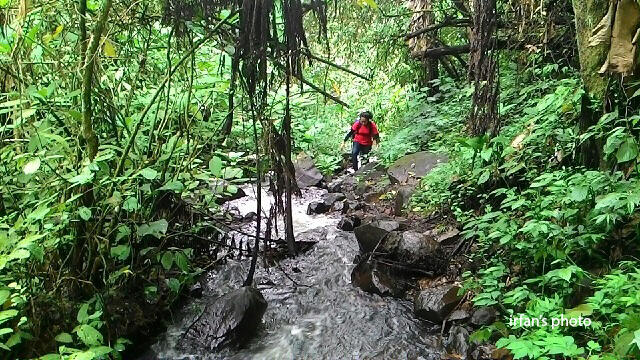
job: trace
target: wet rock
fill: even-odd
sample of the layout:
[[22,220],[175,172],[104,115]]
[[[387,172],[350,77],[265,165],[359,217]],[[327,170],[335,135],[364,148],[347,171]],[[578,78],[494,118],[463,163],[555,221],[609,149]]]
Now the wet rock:
[[347,200],[348,209],[351,210],[362,210],[366,209],[366,205],[364,202],[360,202],[353,200]]
[[353,231],[356,227],[360,226],[361,221],[358,217],[354,216],[350,216],[348,217],[343,217],[337,225],[337,228],[344,231]]
[[399,222],[394,220],[377,220],[371,223],[374,225],[389,232],[396,231],[400,231],[404,230],[405,226]]
[[406,185],[401,187],[397,191],[396,196],[394,200],[394,215],[398,216],[402,216],[404,210],[409,203],[412,196],[415,192],[416,188],[416,185]]
[[213,351],[227,345],[242,345],[252,338],[261,322],[264,313],[267,307],[267,303],[261,293],[253,287],[242,287],[210,302],[202,313],[183,335],[184,342],[180,342],[182,347],[190,347]]
[[246,196],[246,193],[242,189],[237,187],[233,187],[225,185],[222,192],[219,194],[215,200],[215,204],[221,205],[226,202],[236,200]]
[[346,198],[344,194],[340,193],[326,193],[328,194],[324,195],[322,201],[327,205],[331,207],[335,202],[345,200]]
[[427,237],[420,233],[413,231],[406,231],[401,234],[401,239],[398,245],[398,253],[400,258],[404,259],[409,263],[419,263],[423,261],[427,261],[434,256],[441,256],[437,254],[440,249],[440,245],[435,241]]
[[257,213],[252,211],[248,213],[243,216],[243,221],[249,222],[247,221],[252,221],[256,220],[257,216]]
[[199,281],[190,287],[189,291],[189,295],[194,298],[198,298],[202,297],[203,293],[203,289],[202,285]]
[[[484,344],[479,346],[475,346],[470,355],[471,359],[476,360],[484,360],[488,359],[503,360],[512,360],[513,356],[508,349],[499,349],[502,353],[494,353],[495,347],[490,344]],[[496,355],[494,358],[494,354]]]
[[315,166],[313,159],[305,153],[300,153],[297,157],[294,162],[294,166],[296,179],[299,188],[305,188],[313,186],[319,186],[323,180],[323,176],[320,172]]
[[457,305],[462,297],[457,295],[459,288],[457,285],[446,284],[437,287],[423,290],[415,297],[414,304],[414,309],[417,316],[434,323],[441,323],[446,317]]
[[447,317],[448,322],[449,321],[461,321],[469,319],[471,315],[467,310],[461,309],[459,309],[454,311]]
[[336,193],[344,191],[342,190],[344,179],[340,179],[342,178],[331,181],[327,186],[327,188],[330,193]]
[[315,201],[308,204],[307,213],[308,215],[317,214],[322,214],[327,212],[331,209],[331,205],[328,205],[323,202],[317,201]]
[[478,326],[483,326],[492,324],[497,319],[497,313],[495,309],[490,307],[483,307],[476,310],[473,314],[471,320],[471,324]]
[[428,152],[419,152],[413,154],[407,155],[397,160],[391,165],[387,171],[389,178],[393,184],[400,183],[417,182],[417,180],[425,175],[438,165],[449,160],[445,155]]
[[468,330],[461,326],[453,326],[449,332],[449,334],[447,338],[444,342],[445,347],[450,353],[455,354],[457,359],[468,359],[470,351],[469,338],[470,335]]
[[352,284],[360,288],[364,291],[369,293],[373,293],[385,296],[401,296],[405,289],[403,287],[404,282],[399,281],[392,276],[390,269],[374,260],[370,260],[366,258],[360,262],[359,262],[352,272],[351,277]]
[[341,201],[338,201],[333,204],[331,208],[332,211],[341,212],[339,213],[345,214],[348,212],[349,208],[348,202],[345,200]]
[[436,230],[431,230],[424,233],[427,236],[433,238],[442,245],[447,246],[455,244],[458,241],[460,232],[457,228],[451,228],[443,232],[440,233]]
[[390,232],[383,228],[372,223],[359,226],[354,229],[354,233],[358,242],[361,253],[368,253],[373,251],[376,247]]

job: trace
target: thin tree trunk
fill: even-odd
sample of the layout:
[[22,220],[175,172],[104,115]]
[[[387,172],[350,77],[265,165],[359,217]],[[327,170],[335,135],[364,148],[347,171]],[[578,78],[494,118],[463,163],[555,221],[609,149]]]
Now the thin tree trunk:
[[[292,207],[292,196],[293,188],[291,176],[292,171],[285,171],[285,237],[291,257],[296,255],[295,239],[293,230]],[[291,124],[290,103],[289,99],[290,95],[291,69],[291,57],[287,53],[286,64],[286,93],[285,114],[283,124],[283,135],[285,138],[285,157],[286,157],[284,166],[290,169],[292,144],[291,146]]]
[[103,10],[93,32],[91,41],[84,64],[84,68],[82,92],[82,108],[83,112],[82,131],[83,137],[86,143],[86,147],[87,155],[90,160],[94,159],[98,150],[98,140],[93,128],[93,109],[91,100],[92,94],[93,77],[95,66],[95,60],[98,55],[98,50],[104,28],[110,11],[112,6],[113,0],[106,0]]
[[239,56],[239,52],[236,47],[236,50],[232,58],[231,70],[231,74],[228,98],[228,112],[225,119],[221,132],[224,139],[230,135],[232,128],[233,124],[234,110],[235,105],[234,103],[234,99],[236,91],[237,75],[239,68],[239,64],[240,60]]

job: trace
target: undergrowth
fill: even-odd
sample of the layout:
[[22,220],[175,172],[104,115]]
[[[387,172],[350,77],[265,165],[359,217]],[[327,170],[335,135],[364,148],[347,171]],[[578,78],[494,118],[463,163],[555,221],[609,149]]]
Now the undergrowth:
[[[464,227],[462,234],[473,250],[471,269],[464,274],[464,291],[472,291],[474,305],[496,307],[502,315],[495,323],[475,332],[471,337],[474,342],[492,341],[499,347],[509,349],[516,359],[551,359],[559,357],[581,359],[631,359],[640,356],[640,298],[636,295],[640,284],[640,261],[633,256],[638,250],[638,219],[636,210],[640,202],[640,179],[633,169],[637,160],[637,114],[621,115],[617,112],[607,114],[586,134],[580,137],[577,129],[583,92],[576,74],[556,67],[545,67],[529,73],[536,80],[525,86],[515,86],[518,76],[512,72],[503,73],[500,110],[502,125],[500,135],[490,140],[486,137],[468,138],[459,132],[446,136],[440,145],[449,153],[450,162],[439,167],[426,176],[412,202],[413,211],[428,213],[446,208],[451,209]],[[581,168],[576,161],[580,143],[591,137],[604,142],[605,161],[612,170],[602,171]],[[548,319],[549,325],[535,326],[510,323],[510,319],[519,317]],[[551,326],[551,319],[562,317],[576,321],[589,318],[590,325]]]

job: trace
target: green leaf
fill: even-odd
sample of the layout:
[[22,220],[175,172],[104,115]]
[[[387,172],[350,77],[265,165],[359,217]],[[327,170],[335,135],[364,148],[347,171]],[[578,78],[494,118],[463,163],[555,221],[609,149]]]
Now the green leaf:
[[103,337],[101,333],[93,327],[86,324],[84,324],[77,327],[75,331],[80,339],[84,344],[88,346],[92,346],[101,345],[103,342]]
[[0,306],[6,302],[10,296],[10,294],[11,294],[9,290],[0,290]]
[[478,180],[478,184],[484,184],[489,179],[490,175],[490,171],[488,170],[484,170],[480,176]]
[[93,173],[87,169],[78,175],[71,178],[71,179],[68,180],[75,185],[79,185],[86,184],[92,181],[94,176],[94,173]]
[[145,179],[149,180],[153,180],[157,178],[158,174],[159,173],[155,170],[151,168],[146,168],[142,170],[141,169],[140,173]]
[[379,9],[378,8],[378,6],[375,0],[363,0],[368,6],[375,10]]
[[0,323],[3,323],[12,318],[13,318],[18,315],[19,311],[14,309],[10,309],[8,310],[0,311]]
[[57,342],[66,343],[71,343],[73,342],[73,338],[72,337],[69,333],[64,332],[59,334],[55,337],[55,339]]
[[219,157],[215,156],[214,155],[209,162],[209,169],[212,175],[216,177],[220,177],[221,175],[222,165],[222,161]]
[[29,258],[31,254],[29,250],[22,248],[13,251],[9,256],[9,260],[15,260],[15,259],[19,260]]
[[147,224],[143,224],[137,227],[137,232],[138,236],[142,237],[148,235],[153,236],[159,239],[165,234],[168,228],[168,222],[164,219],[160,219],[162,220],[155,221]]
[[177,293],[178,293],[180,289],[180,285],[181,285],[179,280],[175,278],[169,278],[167,284],[169,288],[170,288],[172,292]]
[[188,260],[186,256],[182,251],[177,251],[174,256],[174,260],[176,264],[181,271],[185,273],[189,270]]
[[129,245],[117,245],[119,246],[112,247],[110,251],[110,254],[112,258],[116,258],[119,260],[123,261],[129,258],[130,253],[131,249]]
[[578,202],[582,201],[586,199],[588,195],[589,187],[587,186],[575,186],[569,195],[570,199],[574,201]]
[[621,163],[636,159],[638,156],[638,145],[633,137],[627,137],[622,143],[618,149],[616,156],[618,163]]
[[25,165],[23,169],[24,174],[28,175],[34,173],[40,168],[41,162],[39,158],[34,158],[26,164]]
[[85,323],[89,319],[88,312],[89,305],[88,303],[84,303],[80,308],[78,312],[76,320],[79,322],[77,323]]
[[166,270],[170,270],[173,264],[174,257],[172,252],[166,251],[168,252],[164,252],[161,258],[161,263],[164,269]]
[[133,212],[140,208],[140,206],[137,198],[135,197],[129,197],[123,202],[122,207],[122,209],[127,211],[128,212]]
[[223,172],[222,177],[225,179],[242,178],[243,174],[243,170],[239,168],[230,167],[223,169]]
[[587,304],[582,304],[570,309],[565,310],[568,317],[572,318],[576,318],[580,316],[584,317],[587,316],[592,315],[593,311],[593,309],[591,305]]
[[182,192],[184,190],[184,186],[182,182],[178,181],[170,181],[160,188],[157,190],[163,190],[167,191],[169,190],[178,193]]
[[78,213],[81,219],[85,220],[83,221],[88,221],[91,217],[92,213],[90,209],[86,207],[83,206],[78,209]]

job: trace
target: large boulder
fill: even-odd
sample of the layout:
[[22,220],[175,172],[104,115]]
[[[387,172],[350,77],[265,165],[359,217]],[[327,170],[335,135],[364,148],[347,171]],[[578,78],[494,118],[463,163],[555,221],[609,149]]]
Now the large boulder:
[[294,165],[296,180],[299,188],[305,188],[313,186],[318,186],[323,181],[323,177],[319,170],[315,166],[313,159],[304,153],[300,153],[294,161]]
[[415,183],[417,180],[425,175],[438,165],[448,161],[448,159],[445,155],[428,152],[420,152],[408,155],[407,155],[395,161],[387,170],[388,176],[392,183]]
[[203,312],[183,335],[183,341],[180,346],[187,348],[194,348],[213,351],[227,345],[241,345],[246,343],[255,333],[262,320],[263,315],[267,307],[267,303],[261,293],[253,287],[242,287],[216,299],[207,305]]
[[335,202],[345,200],[346,196],[342,193],[328,193],[323,196],[322,200],[327,206],[331,207]]
[[396,196],[394,200],[394,205],[393,209],[394,211],[394,215],[398,216],[402,216],[405,208],[409,203],[411,198],[415,192],[416,188],[416,184],[412,184],[406,185],[400,187],[397,191]]
[[440,286],[423,290],[418,293],[414,300],[414,308],[417,316],[434,323],[441,323],[447,316],[458,304],[461,300],[462,297],[458,295],[459,287],[451,284],[446,284]]
[[497,312],[494,308],[488,307],[483,307],[476,310],[473,314],[471,318],[471,324],[478,326],[484,326],[492,324],[496,320],[497,316]]

